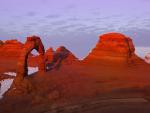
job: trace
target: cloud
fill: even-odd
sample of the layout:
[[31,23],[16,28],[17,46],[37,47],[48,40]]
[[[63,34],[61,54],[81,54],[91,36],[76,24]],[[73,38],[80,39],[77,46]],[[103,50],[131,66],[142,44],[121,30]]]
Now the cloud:
[[53,19],[62,17],[60,16],[62,15],[54,14],[50,14],[48,15],[44,18],[51,19],[52,18]]
[[[85,25],[81,24],[76,23],[78,24],[75,23],[74,24],[72,23],[68,23],[70,24],[65,24],[61,26],[58,26],[58,29],[61,30],[61,29],[68,30],[68,32],[71,31],[69,32],[73,31],[71,32],[77,32],[77,29],[82,28],[85,28]],[[84,29],[82,29],[82,30],[83,30]]]
[[135,53],[139,56],[144,59],[147,54],[150,53],[150,47],[135,47]]
[[70,4],[66,6],[65,9],[70,10],[77,8],[76,7],[76,5],[74,4]]
[[39,25],[39,24],[35,22],[32,22],[27,25],[29,26],[35,26]]
[[30,11],[32,12],[28,12],[26,16],[27,16],[31,17],[36,16],[36,12]]
[[67,19],[69,21],[79,21],[80,19],[76,17],[72,17]]
[[140,0],[138,1],[145,2],[150,2],[150,0]]
[[46,2],[47,4],[48,0],[41,0],[41,2],[45,4]]
[[92,11],[92,15],[95,15],[93,16],[97,15],[101,15],[101,12],[99,11]]
[[50,22],[53,26],[64,25],[68,22],[64,20],[60,20],[56,21]]
[[142,46],[149,47],[150,46],[150,42],[149,44],[150,41],[150,37],[149,39],[150,33],[150,29],[148,30],[149,29],[135,28],[129,28],[131,29],[126,28],[128,29],[123,29],[122,32],[132,38],[136,46]]

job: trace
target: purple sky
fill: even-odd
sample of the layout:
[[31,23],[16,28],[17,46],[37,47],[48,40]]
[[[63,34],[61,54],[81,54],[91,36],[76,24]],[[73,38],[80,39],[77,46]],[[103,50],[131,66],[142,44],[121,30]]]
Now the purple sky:
[[55,48],[61,45],[64,45],[79,57],[87,55],[90,50],[94,47],[99,35],[108,32],[113,32],[115,31],[123,33],[133,38],[135,46],[150,46],[150,0],[0,0],[0,40],[13,39],[18,39],[25,42],[25,37],[29,35],[37,35],[41,37],[47,48],[51,46]]

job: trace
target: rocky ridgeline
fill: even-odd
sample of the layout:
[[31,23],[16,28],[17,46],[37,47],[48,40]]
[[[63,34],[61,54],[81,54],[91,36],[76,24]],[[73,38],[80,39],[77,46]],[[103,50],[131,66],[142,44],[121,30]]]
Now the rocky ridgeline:
[[[112,61],[116,62],[120,61],[126,63],[131,63],[135,60],[139,60],[141,62],[140,58],[138,58],[135,54],[135,49],[132,41],[133,40],[128,37],[122,34],[118,33],[106,33],[108,34],[101,35],[99,38],[99,40],[96,46],[83,61],[83,62],[104,61]],[[64,64],[71,64],[75,62],[73,61],[79,61],[75,55],[73,54],[63,46],[62,46],[58,48],[54,52],[53,48],[49,48],[45,53],[46,60],[50,63],[55,64],[62,64],[62,60]],[[24,44],[21,43],[16,40],[9,40],[5,42],[0,41],[0,56],[9,56],[7,57],[19,56],[20,52],[22,49]],[[32,59],[29,61],[33,60],[34,62],[34,59]],[[33,56],[30,54],[29,54],[29,55]],[[38,57],[33,57],[36,58]]]
[[47,60],[50,64],[49,63],[50,68],[53,68],[51,69],[56,68],[58,69],[63,63],[63,65],[66,64],[66,65],[75,64],[80,61],[78,60],[79,59],[74,56],[76,55],[74,55],[67,49],[63,46],[60,46],[60,47],[55,50],[57,51],[55,51],[51,48],[50,48],[46,51],[46,55],[45,55]]
[[72,53],[67,49],[63,46],[59,46],[61,47],[57,48],[55,53],[54,56],[55,59],[54,60],[59,58],[63,60],[64,58],[65,62],[65,63],[69,64],[75,61],[79,61],[78,60],[75,55],[72,54],[74,53]]
[[[135,66],[130,68],[130,66],[121,68],[123,67],[119,66],[126,63],[136,64],[135,63],[140,62],[144,63],[144,60],[142,60],[135,55],[135,51],[134,46],[130,38],[118,33],[109,33],[101,36],[96,46],[84,60],[80,61],[67,49],[64,46],[58,47],[55,52],[51,47],[45,52],[44,46],[41,41],[40,37],[35,36],[27,37],[27,40],[25,44],[19,44],[19,42],[15,40],[7,41],[0,47],[1,53],[8,56],[17,52],[19,52],[19,58],[17,61],[17,74],[12,85],[10,89],[5,93],[3,101],[0,102],[0,110],[4,113],[8,112],[17,113],[22,113],[23,110],[32,110],[31,113],[38,113],[34,111],[41,110],[39,107],[41,106],[42,110],[42,112],[50,109],[49,108],[45,108],[44,104],[49,104],[54,103],[54,105],[58,102],[62,103],[67,102],[80,102],[85,99],[98,97],[103,95],[103,93],[109,93],[110,97],[114,96],[118,98],[118,95],[114,95],[115,93],[116,92],[123,97],[128,97],[128,92],[133,94],[138,93],[138,97],[140,95],[144,96],[146,91],[149,96],[150,91],[146,89],[141,89],[149,85],[149,80],[150,82],[149,73],[150,68],[148,64],[146,65]],[[28,76],[27,69],[28,64],[30,57],[28,57],[30,53],[34,48],[39,54],[37,57],[38,60],[36,61],[38,64],[39,72],[33,74],[33,76]],[[89,64],[94,62],[97,65],[87,65],[83,62],[88,62]],[[47,67],[53,71],[46,71]],[[8,66],[14,67],[13,65],[8,63]],[[102,65],[103,62],[109,66]],[[80,65],[75,65],[78,61]],[[16,48],[21,48],[21,52],[19,49]],[[60,70],[54,70],[58,68]],[[88,106],[87,104],[84,106]],[[67,65],[72,64],[74,65]],[[96,107],[99,108],[99,106]]]

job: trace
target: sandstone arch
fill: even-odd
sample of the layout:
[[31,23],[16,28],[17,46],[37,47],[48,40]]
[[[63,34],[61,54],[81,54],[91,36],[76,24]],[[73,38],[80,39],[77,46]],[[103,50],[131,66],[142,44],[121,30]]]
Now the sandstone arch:
[[21,51],[17,66],[17,74],[16,79],[17,79],[21,80],[25,78],[24,77],[28,76],[28,61],[27,63],[29,53],[34,49],[37,50],[38,54],[39,53],[38,65],[39,71],[45,71],[45,62],[44,58],[45,50],[41,40],[40,37],[34,36],[30,36],[32,37],[27,37],[27,40],[23,47],[22,51]]

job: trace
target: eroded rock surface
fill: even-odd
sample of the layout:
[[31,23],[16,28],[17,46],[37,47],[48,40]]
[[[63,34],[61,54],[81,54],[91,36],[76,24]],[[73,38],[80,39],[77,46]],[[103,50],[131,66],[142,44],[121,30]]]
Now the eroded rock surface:
[[[46,112],[44,113],[58,112],[62,113],[79,112],[95,113],[102,112],[111,113],[118,112],[122,112],[122,111],[136,113],[141,110],[143,113],[147,113],[150,107],[150,101],[149,103],[150,93],[150,75],[149,77],[150,70],[150,66],[143,61],[135,55],[134,51],[134,47],[131,40],[127,37],[121,34],[115,33],[110,33],[108,34],[104,34],[96,46],[88,56],[83,61],[79,61],[69,50],[62,46],[55,51],[53,49],[49,49],[46,53],[45,58],[39,57],[38,55],[37,59],[41,58],[42,60],[47,59],[47,62],[51,63],[52,70],[41,73],[36,73],[31,76],[27,76],[25,67],[28,54],[29,54],[32,49],[36,49],[43,57],[43,46],[39,46],[41,42],[40,43],[39,37],[29,37],[22,50],[21,55],[17,69],[23,76],[21,74],[22,82],[19,81],[17,87],[11,87],[9,91],[4,95],[4,97],[0,103],[0,113],[28,113],[39,113]],[[131,66],[127,65],[123,67],[119,64],[128,64],[130,60],[131,62],[129,63],[134,64],[138,62],[142,63],[142,65],[137,65]],[[95,65],[86,65],[91,62],[95,62]],[[147,111],[143,111],[144,108]],[[44,69],[42,65],[42,69]]]
[[20,42],[16,40],[8,40],[3,43],[3,46],[0,47],[0,56],[3,57],[18,57],[19,56],[21,51],[23,47],[23,44]]
[[57,48],[55,52],[53,51],[49,52],[52,54],[50,56],[49,54],[49,59],[51,59],[52,58],[50,66],[51,69],[55,69],[53,68],[60,69],[58,68],[62,65],[68,65],[72,64],[79,61],[78,60],[69,50],[68,50],[63,46],[59,46],[61,47]]
[[72,62],[77,61],[79,60],[75,57],[76,56],[72,54],[74,53],[72,53],[67,49],[63,46],[61,46],[58,48],[57,49],[54,55],[54,60],[60,58],[58,59],[66,60],[64,62],[69,64],[70,63],[74,63]]
[[28,61],[27,63],[28,56],[33,49],[36,49],[39,53],[39,57],[38,61],[39,63],[38,68],[39,66],[39,71],[45,71],[45,60],[44,58],[45,50],[40,38],[36,36],[30,36],[32,37],[27,37],[27,40],[23,47],[21,52],[19,58],[17,66],[18,67],[17,70],[17,77],[15,78],[22,79],[28,75],[27,72],[28,74]]
[[99,38],[99,40],[96,46],[84,60],[84,61],[91,62],[95,60],[96,61],[108,61],[108,64],[113,61],[117,63],[117,62],[121,62],[125,64],[129,64],[133,63],[135,59],[138,60],[136,59],[140,60],[140,58],[138,58],[135,54],[135,49],[132,41],[131,38],[128,37],[122,34],[118,33],[106,33],[108,34],[101,35]]
[[105,34],[101,36],[100,37],[99,41],[96,46],[89,55],[88,58],[95,58],[110,57],[132,57],[130,56],[134,55],[134,53],[135,49],[131,39],[127,37],[124,35],[117,33],[107,33],[109,34]]
[[51,61],[53,60],[55,51],[54,52],[53,48],[49,48],[49,50],[48,48],[45,54],[46,58],[49,62],[53,62]]

